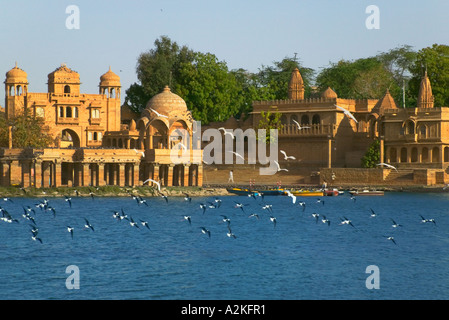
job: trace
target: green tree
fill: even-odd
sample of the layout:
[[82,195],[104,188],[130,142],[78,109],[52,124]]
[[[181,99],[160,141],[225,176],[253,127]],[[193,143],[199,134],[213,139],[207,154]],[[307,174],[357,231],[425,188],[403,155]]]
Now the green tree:
[[410,88],[411,94],[415,97],[414,106],[415,108],[420,85],[425,69],[426,70],[431,83],[433,93],[436,107],[449,107],[449,46],[445,45],[434,44],[430,47],[424,48],[418,52],[416,61],[411,69],[412,77],[410,81]]
[[43,148],[51,146],[54,141],[53,137],[49,134],[49,128],[44,123],[44,119],[31,116],[27,111],[27,113],[18,115],[11,119],[7,120],[4,116],[0,116],[0,147],[9,147],[9,126],[12,126],[12,148],[26,148],[30,147],[39,148]]
[[377,138],[370,146],[365,155],[362,157],[361,164],[363,168],[372,168],[376,167],[376,165],[380,163],[380,142]]
[[[273,139],[270,134],[270,130],[273,129],[282,130],[283,126],[281,122],[281,118],[282,114],[278,112],[274,112],[268,111],[266,112],[262,111],[261,114],[261,118],[257,126],[257,129],[266,129],[265,143],[269,144],[270,143],[274,142]],[[258,139],[261,139],[263,137],[258,136]]]

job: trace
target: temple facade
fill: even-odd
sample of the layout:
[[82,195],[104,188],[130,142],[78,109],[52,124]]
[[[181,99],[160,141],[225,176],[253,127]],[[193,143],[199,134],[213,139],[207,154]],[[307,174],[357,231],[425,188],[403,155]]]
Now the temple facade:
[[[121,118],[124,108],[120,103],[121,88],[120,77],[110,69],[100,77],[99,94],[85,94],[80,92],[80,75],[63,64],[48,75],[48,93],[30,93],[26,72],[17,66],[6,73],[5,86],[5,118],[11,119],[26,112],[43,119],[45,124],[54,140],[53,146],[43,149],[20,149],[6,148],[0,149],[0,184],[4,186],[14,185],[23,187],[96,186],[114,185],[125,186],[133,186],[153,184],[148,179],[158,182],[163,186],[202,186],[202,152],[199,146],[192,145],[192,126],[193,120],[182,98],[172,93],[168,87],[150,100],[147,107],[136,121],[132,118],[126,123],[122,123]],[[189,153],[179,149],[179,144],[187,145]],[[9,139],[14,137],[13,131]]]

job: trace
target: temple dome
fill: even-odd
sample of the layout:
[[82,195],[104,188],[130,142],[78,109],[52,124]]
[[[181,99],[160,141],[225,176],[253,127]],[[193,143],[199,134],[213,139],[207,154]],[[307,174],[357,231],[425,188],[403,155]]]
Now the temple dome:
[[379,115],[383,114],[385,110],[392,109],[397,109],[397,106],[395,102],[388,89],[387,88],[386,94],[378,101],[374,107],[373,106],[372,112],[377,114]]
[[6,82],[25,83],[27,83],[27,73],[23,70],[19,68],[18,67],[16,63],[16,66],[12,69],[6,73]]
[[332,90],[329,86],[322,94],[322,96],[323,98],[332,99],[338,98],[338,96],[334,90]]
[[170,88],[167,85],[162,92],[158,94],[151,98],[146,107],[146,110],[151,113],[153,110],[161,114],[166,115],[174,115],[179,114],[181,115],[188,111],[186,103],[181,97],[171,92]]
[[112,71],[110,67],[109,68],[108,72],[107,72],[100,77],[100,86],[121,86],[120,81],[120,77]]

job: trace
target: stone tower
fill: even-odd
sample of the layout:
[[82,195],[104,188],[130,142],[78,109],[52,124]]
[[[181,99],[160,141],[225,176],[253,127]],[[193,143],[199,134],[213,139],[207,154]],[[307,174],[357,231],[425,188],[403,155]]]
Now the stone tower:
[[430,81],[426,70],[424,75],[421,81],[418,98],[417,107],[420,108],[433,108],[434,106],[434,95],[433,97]]
[[29,84],[27,78],[27,73],[23,70],[18,67],[16,62],[15,67],[6,73],[5,86],[5,107],[6,117],[9,119],[21,112],[23,112],[26,103],[25,98],[27,96],[28,88]]
[[304,98],[304,82],[298,68],[295,68],[292,73],[288,88],[288,99],[295,100],[303,100]]

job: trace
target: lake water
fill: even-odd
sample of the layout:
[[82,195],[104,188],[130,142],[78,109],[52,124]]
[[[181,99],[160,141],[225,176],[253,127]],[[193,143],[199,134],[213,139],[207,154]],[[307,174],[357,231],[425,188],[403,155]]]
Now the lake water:
[[[305,210],[286,196],[253,199],[241,196],[221,197],[222,202],[220,208],[201,210],[200,203],[214,202],[214,197],[194,198],[190,203],[181,198],[170,198],[167,204],[163,198],[146,198],[148,207],[130,198],[72,198],[72,207],[62,198],[48,198],[50,206],[55,208],[56,214],[35,207],[44,199],[16,198],[12,202],[0,200],[0,205],[19,223],[0,221],[0,299],[55,299],[62,300],[85,299],[204,300],[283,300],[322,299],[449,299],[449,194],[387,193],[382,197],[358,197],[354,202],[347,194],[336,197],[323,197],[324,205],[314,197],[296,198],[306,202]],[[34,217],[42,243],[32,240],[32,222],[22,217],[23,206],[31,206],[35,211]],[[77,275],[67,270],[70,265],[79,269],[79,289],[69,290],[66,285],[67,279]],[[131,226],[128,220],[119,220],[113,217],[113,211],[122,211],[139,223],[139,228]],[[236,238],[228,237],[228,228],[221,215],[227,216]],[[379,276],[368,281],[379,285],[378,289],[367,289],[367,279],[372,276]],[[338,225],[343,217],[350,219],[353,225]],[[378,273],[367,273],[367,266],[376,266]],[[85,229],[85,217],[96,230]],[[246,204],[243,210],[234,207],[236,201]],[[262,207],[263,203],[272,205],[272,214]],[[422,223],[420,215],[437,222]],[[322,214],[331,221],[329,226],[321,221]],[[69,225],[74,227],[73,240],[67,229]],[[140,220],[148,221],[150,230],[140,224]],[[201,226],[210,230],[210,236],[202,233]],[[394,229],[392,219],[403,226]],[[191,224],[182,216],[191,215]],[[317,222],[312,213],[321,214]],[[276,217],[276,226],[270,219],[271,215]],[[259,219],[248,216],[257,212]],[[378,214],[371,218],[371,208]],[[396,244],[389,240],[393,236]]]

